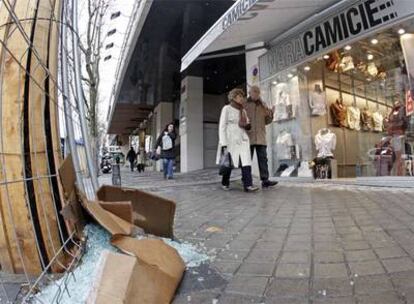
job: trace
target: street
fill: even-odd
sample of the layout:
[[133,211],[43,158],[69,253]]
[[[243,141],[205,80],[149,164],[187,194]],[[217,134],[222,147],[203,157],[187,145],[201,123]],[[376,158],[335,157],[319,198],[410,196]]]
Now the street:
[[164,181],[160,173],[150,172],[140,176],[137,172],[122,171],[123,186],[142,188],[177,201],[175,232],[176,239],[194,244],[211,257],[210,263],[187,271],[174,303],[358,303],[392,304],[397,303],[414,303],[414,193],[409,190],[370,188],[361,188],[350,186],[283,183],[271,190],[264,190],[256,194],[244,193],[236,181],[232,183],[233,191],[225,192],[220,189],[215,169],[189,174],[178,174],[174,181]]

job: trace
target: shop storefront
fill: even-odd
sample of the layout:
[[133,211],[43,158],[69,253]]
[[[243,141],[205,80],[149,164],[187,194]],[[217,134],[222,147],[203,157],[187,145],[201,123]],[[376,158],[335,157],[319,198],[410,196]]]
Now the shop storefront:
[[285,177],[345,178],[398,177],[407,179],[413,176],[414,130],[413,102],[414,94],[414,1],[366,1],[351,1],[339,11],[321,17],[313,23],[274,43],[272,48],[259,59],[261,85],[264,97],[275,110],[275,116],[272,128],[272,143],[273,171],[276,176]]
[[[400,185],[414,185],[413,175],[414,131],[413,99],[414,93],[414,0],[329,0],[313,1],[313,7],[300,0],[291,0],[289,4],[274,0],[258,1],[238,0],[194,46],[182,59],[182,72],[198,58],[220,52],[225,56],[231,55],[235,48],[243,48],[246,55],[246,72],[247,86],[257,84],[261,85],[263,98],[275,111],[274,122],[268,130],[268,150],[270,171],[279,178],[336,179],[344,181],[390,185],[394,182]],[[233,15],[231,24],[225,21]]]

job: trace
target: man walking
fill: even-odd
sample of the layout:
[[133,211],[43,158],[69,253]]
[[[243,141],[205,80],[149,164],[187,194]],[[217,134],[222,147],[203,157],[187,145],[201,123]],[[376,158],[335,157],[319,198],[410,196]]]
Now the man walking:
[[274,109],[269,109],[263,102],[260,97],[260,90],[258,86],[252,86],[249,92],[249,96],[245,108],[251,123],[251,129],[247,132],[249,136],[251,156],[253,158],[254,152],[256,149],[258,160],[261,182],[262,180],[262,187],[265,188],[271,187],[277,185],[277,181],[270,181],[269,178],[266,136],[266,125],[270,124],[273,120]]
[[127,158],[130,163],[131,172],[135,171],[134,170],[134,166],[136,159],[137,156],[135,151],[134,150],[134,149],[131,145],[129,152],[128,150]]

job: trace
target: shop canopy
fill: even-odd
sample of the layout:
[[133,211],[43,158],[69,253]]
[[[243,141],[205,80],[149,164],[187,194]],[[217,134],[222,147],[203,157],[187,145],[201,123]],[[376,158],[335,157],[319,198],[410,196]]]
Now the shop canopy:
[[303,21],[314,15],[335,4],[344,1],[340,0],[237,0],[233,6],[223,15],[187,53],[182,59],[181,71],[187,69],[199,56],[211,53],[239,47],[259,42],[268,42],[289,30]]

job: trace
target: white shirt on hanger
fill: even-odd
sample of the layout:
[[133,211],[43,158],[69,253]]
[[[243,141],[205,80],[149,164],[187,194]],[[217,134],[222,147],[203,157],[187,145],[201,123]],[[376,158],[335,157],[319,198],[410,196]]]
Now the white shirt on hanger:
[[353,106],[351,106],[347,108],[347,115],[348,125],[350,129],[359,131],[361,128],[361,123],[360,121],[361,117],[361,113],[359,109]]
[[315,145],[318,152],[317,158],[318,157],[333,157],[333,151],[335,150],[336,146],[336,134],[329,130],[328,129],[327,133],[323,133],[321,128],[321,130],[319,130],[315,137]]
[[287,159],[291,159],[292,157],[291,152],[291,148],[294,144],[293,143],[293,139],[291,134],[287,132],[280,133],[276,140],[276,147],[277,151],[278,159],[282,160]]
[[320,92],[313,91],[310,96],[310,98],[309,103],[312,111],[312,115],[322,116],[326,114],[326,95],[324,91],[319,93]]
[[384,128],[383,126],[384,122],[384,118],[383,115],[379,112],[374,112],[373,114],[373,118],[374,130],[378,132],[382,132]]

